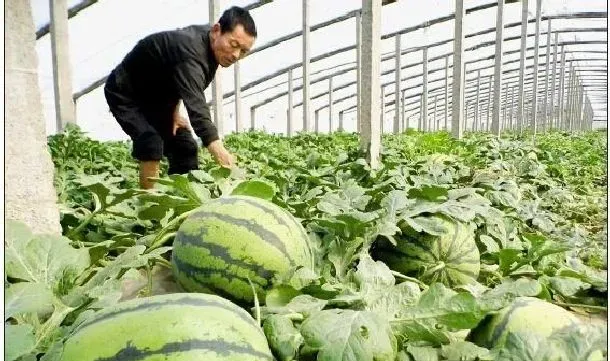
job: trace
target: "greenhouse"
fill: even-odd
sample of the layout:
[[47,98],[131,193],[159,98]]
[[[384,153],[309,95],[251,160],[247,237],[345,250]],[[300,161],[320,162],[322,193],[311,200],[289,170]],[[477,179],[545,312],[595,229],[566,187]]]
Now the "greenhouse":
[[597,0],[339,0],[5,0],[4,360],[11,361],[232,361],[600,361],[608,359],[608,226],[607,1]]

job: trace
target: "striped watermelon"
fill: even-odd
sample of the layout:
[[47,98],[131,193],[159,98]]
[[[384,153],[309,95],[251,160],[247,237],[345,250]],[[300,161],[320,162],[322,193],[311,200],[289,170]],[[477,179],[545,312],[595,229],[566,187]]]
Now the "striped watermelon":
[[313,259],[308,236],[301,224],[287,211],[268,201],[258,198],[242,195],[221,197],[213,200],[203,206],[183,222],[176,235],[173,245],[172,261],[174,275],[179,284],[187,291],[196,292],[216,293],[241,305],[252,304],[253,295],[249,280],[254,284],[259,299],[264,299],[264,290],[271,285],[272,278],[277,275],[282,275],[296,266],[313,267]]
[[215,295],[187,293],[174,293],[130,300],[100,311],[89,320],[78,326],[64,344],[61,361],[127,360],[150,361],[193,361],[198,360],[215,361],[244,360],[254,361],[273,360],[264,334],[253,318],[243,309],[227,300]]
[[429,218],[435,223],[440,235],[432,235],[424,233],[419,233],[405,227],[402,236],[397,238],[397,247],[384,240],[378,243],[373,252],[375,258],[384,262],[393,270],[408,275],[414,276],[426,283],[440,282],[450,287],[472,283],[477,279],[480,269],[480,255],[475,241],[474,228],[470,225],[454,221],[442,216],[435,215]]
[[511,304],[492,316],[488,317],[479,324],[476,328],[471,331],[469,338],[474,342],[480,346],[489,348],[499,345],[503,345],[509,331],[515,332],[526,331],[537,333],[544,337],[548,337],[556,330],[579,323],[578,318],[568,311],[560,307],[545,301],[531,297],[519,297]]

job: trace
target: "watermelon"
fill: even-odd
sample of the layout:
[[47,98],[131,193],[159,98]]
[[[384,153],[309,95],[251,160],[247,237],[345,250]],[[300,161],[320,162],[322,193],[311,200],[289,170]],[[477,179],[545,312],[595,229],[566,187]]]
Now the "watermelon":
[[254,319],[243,309],[227,300],[215,295],[188,293],[175,293],[128,300],[100,311],[78,326],[64,343],[60,361],[128,360],[149,361],[193,361],[197,360],[216,361],[232,360],[267,361],[274,360],[263,332]]
[[475,283],[480,270],[480,256],[475,239],[474,228],[468,224],[461,223],[439,215],[428,217],[421,217],[438,235],[416,232],[408,226],[402,226],[403,234],[396,238],[397,245],[395,246],[383,239],[378,242],[372,252],[375,258],[386,263],[390,269],[406,275],[417,277],[423,282],[430,284],[436,282],[440,282],[450,287]]
[[497,345],[503,345],[509,331],[514,332],[527,331],[536,333],[544,337],[548,337],[555,331],[568,326],[572,326],[579,323],[578,318],[567,310],[543,300],[531,297],[518,297],[511,305],[504,308],[497,313],[486,318],[474,329],[470,332],[469,339],[483,347],[491,348]]
[[229,299],[241,305],[251,305],[254,297],[249,280],[253,284],[259,298],[264,300],[265,290],[269,288],[274,277],[280,277],[296,267],[313,267],[313,260],[309,237],[300,223],[286,210],[264,199],[240,195],[217,198],[202,206],[182,223],[178,230],[173,244],[172,265],[174,275],[178,283],[187,291],[213,293]]

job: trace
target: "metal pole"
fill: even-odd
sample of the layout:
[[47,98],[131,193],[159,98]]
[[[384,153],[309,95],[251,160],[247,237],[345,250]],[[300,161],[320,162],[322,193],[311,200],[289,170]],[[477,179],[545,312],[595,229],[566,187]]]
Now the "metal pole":
[[293,132],[294,123],[293,104],[293,94],[294,90],[293,79],[293,71],[292,69],[288,71],[288,109],[287,118],[288,116],[287,123],[287,132],[288,136],[292,136]]
[[344,130],[344,118],[343,120],[344,115],[344,111],[343,110],[339,112],[339,129],[338,127],[339,132],[343,132]]
[[302,48],[303,62],[302,66],[303,70],[303,83],[302,87],[303,93],[303,131],[310,131],[310,109],[311,105],[310,98],[310,31],[309,0],[302,0],[302,41],[303,39]]
[[452,101],[452,136],[457,139],[461,139],[463,135],[463,125],[465,124],[464,115],[464,78],[465,74],[464,63],[464,43],[465,35],[463,30],[465,11],[464,4],[464,0],[455,0],[455,21],[453,61],[453,78]]
[[477,81],[476,98],[474,106],[474,116],[473,131],[476,131],[475,132],[479,130],[479,124],[481,123],[479,117],[480,92],[481,86],[481,72],[479,69],[477,72]]
[[255,129],[255,107],[251,107],[250,110],[251,128],[252,131],[256,130]]
[[548,116],[548,107],[549,85],[550,59],[551,32],[551,20],[548,20],[547,35],[546,51],[545,82],[545,91],[543,101],[543,118],[541,123],[543,133],[547,129],[547,125],[549,117]]
[[561,59],[559,93],[558,99],[559,103],[558,126],[560,129],[565,130],[565,126],[564,122],[565,116],[564,117],[565,91],[565,71],[566,59],[565,48],[563,44],[561,47]]
[[514,126],[513,119],[515,112],[515,86],[513,85],[510,89],[510,117],[509,126],[510,130],[514,130]]
[[317,109],[314,111],[315,127],[315,133],[318,134],[319,132],[319,109]]
[[405,131],[406,129],[406,123],[405,125],[406,119],[406,108],[405,110],[406,104],[406,91],[404,90],[402,90],[401,95],[402,93],[401,110],[401,131]]
[[558,37],[559,33],[556,31],[554,38],[554,53],[553,58],[552,79],[552,83],[550,101],[551,114],[550,117],[550,124],[551,128],[557,128],[557,113],[555,109],[555,90],[557,85],[556,80],[558,48]]
[[361,118],[362,116],[361,112],[362,102],[362,12],[357,12],[355,17],[356,23],[356,69],[357,85],[356,94],[357,106],[356,115],[357,125],[356,129],[358,133],[362,132]]
[[[223,98],[222,83],[222,78],[219,71],[217,74],[212,81],[212,99],[214,115],[214,120],[217,130],[219,137],[222,138],[224,133],[224,125],[223,106],[222,102]],[[209,0],[209,23],[212,24],[216,23],[216,22],[219,17],[219,8],[220,10],[219,0]]]
[[538,61],[539,53],[540,24],[541,18],[541,4],[542,0],[536,0],[536,26],[535,35],[534,58],[534,66],[533,70],[534,74],[533,81],[532,108],[532,131],[534,139],[536,135],[537,117],[537,103],[538,99],[537,95],[538,87],[538,73],[539,59]]
[[445,56],[445,73],[444,94],[444,98],[445,102],[444,107],[444,129],[448,131],[448,111],[449,99],[448,101],[449,87],[448,79],[449,77],[448,73],[449,65],[449,55]]
[[380,109],[379,105],[381,86],[380,82],[381,74],[381,12],[382,0],[362,0],[362,72],[363,76],[362,81],[362,88],[363,92],[361,109],[363,130],[360,139],[360,149],[366,153],[366,160],[372,169],[377,169],[380,164],[380,155],[381,137],[379,121],[380,117],[379,113]]
[[329,106],[328,110],[329,114],[329,133],[333,133],[333,116],[334,112],[333,99],[333,79],[331,76],[329,79],[329,97],[328,102],[329,100]]
[[235,101],[235,107],[236,129],[237,133],[241,132],[243,128],[243,123],[241,107],[241,92],[240,69],[240,63],[238,60],[234,65],[234,83],[235,93],[234,97]]
[[522,11],[521,34],[520,64],[519,77],[518,111],[517,124],[517,130],[521,133],[526,124],[525,95],[525,90],[524,86],[525,80],[525,64],[526,58],[527,38],[528,16],[528,0],[522,0]]
[[437,109],[438,99],[438,95],[437,93],[434,97],[434,119],[435,131],[439,131],[440,129],[440,118],[437,118]]
[[501,96],[502,94],[502,64],[503,38],[504,20],[503,22],[504,4],[504,0],[498,1],[496,24],[496,36],[495,57],[494,80],[494,92],[493,115],[491,127],[492,133],[497,136],[500,136],[500,118],[502,106]]
[[68,123],[76,124],[76,115],[75,106],[72,94],[72,84],[69,45],[69,34],[67,0],[50,0],[49,4],[51,21],[51,29],[50,33],[51,41],[54,93],[55,112],[57,132],[62,132],[65,127]]
[[492,109],[492,104],[491,106],[492,98],[492,76],[489,76],[488,87],[488,96],[486,110],[486,118],[485,131],[489,132],[490,130],[490,123],[491,121],[490,112]]
[[394,91],[395,99],[395,114],[393,128],[393,133],[398,134],[400,130],[400,124],[401,114],[399,105],[401,98],[400,99],[401,81],[401,34],[397,34],[395,37],[395,93]]
[[422,131],[426,132],[428,124],[428,49],[426,46],[423,50],[423,83],[422,106],[421,115],[422,119]]
[[501,129],[499,130],[503,130],[507,128],[507,117],[508,97],[508,83],[504,83],[504,92],[503,96],[504,100],[502,106],[503,115],[502,118]]
[[381,103],[380,122],[380,129],[382,135],[384,131],[384,127],[385,107],[385,89],[382,84],[381,87]]

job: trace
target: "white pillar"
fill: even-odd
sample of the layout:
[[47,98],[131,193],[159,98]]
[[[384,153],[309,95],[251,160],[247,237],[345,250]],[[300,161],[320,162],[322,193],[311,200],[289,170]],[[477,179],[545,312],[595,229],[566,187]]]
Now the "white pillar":
[[475,102],[474,107],[474,116],[473,131],[478,131],[479,129],[480,124],[481,124],[479,116],[480,95],[481,83],[481,74],[480,76],[481,71],[479,69],[477,72],[477,85]]
[[428,129],[428,50],[427,45],[423,50],[423,69],[422,104],[421,114],[422,130],[425,133]]
[[559,93],[558,100],[559,104],[558,125],[559,129],[565,129],[564,119],[565,119],[564,113],[565,95],[565,66],[566,60],[565,55],[565,48],[563,44],[561,47],[561,60],[559,86]]
[[235,89],[234,93],[235,105],[236,130],[236,133],[242,132],[243,128],[243,122],[241,108],[241,92],[240,69],[240,63],[238,60],[234,65],[234,85]]
[[358,133],[362,132],[361,114],[362,100],[362,12],[357,12],[355,17],[356,23],[356,71],[357,83],[356,96],[357,100],[356,119],[357,124],[356,129]]
[[309,9],[309,0],[302,0],[302,24],[303,42],[302,46],[303,64],[303,87],[302,85],[303,93],[303,131],[310,131],[310,105],[311,107],[310,98],[310,32]]
[[455,0],[455,18],[454,45],[453,78],[452,101],[452,136],[457,139],[461,139],[463,134],[463,124],[465,124],[464,115],[464,46],[464,34],[463,30],[465,11],[464,4],[464,0]]
[[333,79],[331,76],[329,79],[329,100],[328,98],[329,104],[328,112],[329,114],[329,133],[333,133],[333,116],[334,112],[333,99]]
[[381,71],[381,0],[362,0],[362,105],[361,109],[362,119],[362,130],[360,148],[366,152],[366,159],[372,169],[377,169],[380,164],[380,148],[381,138],[379,120],[380,119],[379,112],[380,110],[379,103],[381,87],[380,81]]
[[[76,123],[76,119],[75,106],[72,95],[72,83],[69,46],[68,17],[67,0],[49,0],[51,23],[50,30],[52,57],[56,120],[57,132],[61,132],[68,123]],[[10,31],[13,29],[6,29]],[[7,4],[6,6],[12,6]]]
[[552,83],[550,99],[550,124],[551,128],[557,128],[557,113],[555,109],[556,104],[555,103],[555,94],[556,94],[555,90],[557,85],[556,81],[558,49],[558,37],[559,33],[556,31],[554,38],[554,51],[552,69]]
[[294,88],[293,81],[293,69],[288,70],[288,98],[287,121],[287,132],[288,136],[292,136],[294,127],[294,121],[293,98],[293,92]]
[[536,25],[535,36],[534,57],[533,78],[532,111],[532,132],[534,137],[536,136],[537,118],[537,104],[538,98],[537,94],[538,90],[538,82],[539,50],[540,27],[541,13],[541,4],[542,0],[536,0]]
[[547,129],[547,124],[549,120],[548,111],[549,84],[550,64],[551,27],[551,20],[547,20],[548,24],[547,33],[546,56],[545,77],[545,93],[543,101],[543,110],[542,131],[544,131]]
[[385,107],[385,89],[382,85],[381,88],[381,102],[380,121],[380,131],[382,135],[384,131],[384,127]]
[[255,124],[255,107],[251,107],[250,110],[251,128],[252,131],[256,129]]
[[397,34],[395,37],[395,93],[394,91],[395,99],[395,114],[393,128],[393,133],[398,134],[400,130],[401,110],[399,106],[401,98],[400,96],[401,94],[400,89],[401,91],[401,35]]
[[518,100],[517,123],[517,128],[520,133],[525,127],[527,122],[527,118],[525,104],[525,90],[524,86],[525,80],[525,71],[526,69],[525,64],[526,58],[527,38],[528,16],[528,0],[522,0],[522,10],[521,33],[520,65],[519,76],[519,89]]
[[[493,115],[491,125],[491,130],[494,135],[499,136],[500,134],[500,121],[502,105],[501,97],[502,95],[502,69],[503,35],[504,23],[503,19],[504,9],[504,0],[498,2],[496,24],[496,37],[495,56],[494,79],[494,92]],[[489,130],[489,123],[488,128]]]
[[[219,68],[212,82],[212,98],[214,117],[214,121],[220,138],[223,139],[224,131],[223,100],[222,81],[221,70]],[[219,13],[220,9],[219,0],[208,0],[209,8],[209,23],[213,24],[217,22],[220,16]]]
[[448,131],[448,111],[449,99],[448,101],[449,87],[448,79],[449,77],[448,73],[449,61],[449,55],[445,56],[445,72],[444,93],[444,102],[445,100],[444,109],[444,129]]
[[339,114],[339,129],[338,127],[339,132],[343,132],[344,130],[344,118],[343,120],[344,115],[344,111],[340,111]]
[[314,111],[315,121],[315,133],[318,134],[319,132],[319,109],[317,109]]
[[490,129],[491,118],[490,113],[492,109],[491,103],[492,101],[492,76],[489,76],[488,87],[488,95],[486,111],[486,118],[485,131],[489,132],[491,128]]

